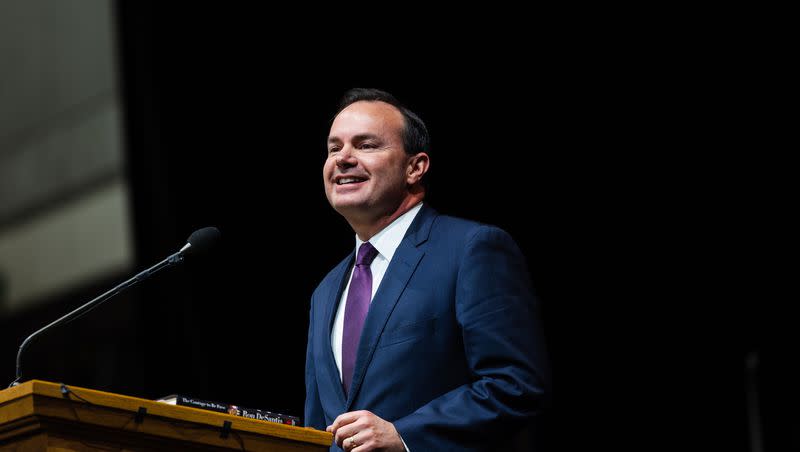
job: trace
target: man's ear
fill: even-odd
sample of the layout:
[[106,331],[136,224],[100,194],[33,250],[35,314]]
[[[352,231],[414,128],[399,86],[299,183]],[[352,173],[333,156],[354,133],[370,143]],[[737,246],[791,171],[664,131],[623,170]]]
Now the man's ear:
[[412,185],[418,183],[427,172],[430,164],[429,157],[426,152],[421,152],[409,157],[407,169],[407,184]]

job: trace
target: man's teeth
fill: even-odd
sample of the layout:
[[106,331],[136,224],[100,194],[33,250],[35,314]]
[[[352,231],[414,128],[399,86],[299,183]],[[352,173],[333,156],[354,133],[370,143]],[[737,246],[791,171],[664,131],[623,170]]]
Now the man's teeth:
[[355,178],[342,178],[337,181],[337,185],[342,185],[352,183],[360,182],[364,180],[365,179]]

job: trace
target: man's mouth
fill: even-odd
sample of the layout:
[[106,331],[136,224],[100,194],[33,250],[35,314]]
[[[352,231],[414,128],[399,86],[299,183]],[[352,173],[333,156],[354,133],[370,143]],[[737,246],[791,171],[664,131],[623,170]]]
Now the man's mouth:
[[363,182],[364,181],[366,181],[366,178],[354,177],[343,177],[336,180],[336,184],[339,185],[344,185]]

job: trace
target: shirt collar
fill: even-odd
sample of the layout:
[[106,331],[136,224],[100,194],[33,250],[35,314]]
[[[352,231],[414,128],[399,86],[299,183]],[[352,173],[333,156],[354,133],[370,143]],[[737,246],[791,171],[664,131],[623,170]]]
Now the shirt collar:
[[[400,216],[370,239],[369,241],[386,260],[390,261],[408,229],[422,206],[421,202]],[[363,243],[356,234],[356,252]]]

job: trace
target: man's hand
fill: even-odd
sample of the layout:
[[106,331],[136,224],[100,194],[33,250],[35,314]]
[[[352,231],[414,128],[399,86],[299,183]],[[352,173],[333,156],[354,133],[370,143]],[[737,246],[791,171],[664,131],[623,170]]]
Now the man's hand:
[[366,410],[342,413],[326,430],[334,434],[335,443],[346,451],[364,452],[368,451],[405,452],[405,448],[400,436],[392,423],[386,421]]

